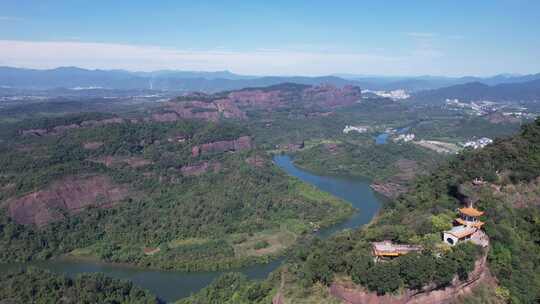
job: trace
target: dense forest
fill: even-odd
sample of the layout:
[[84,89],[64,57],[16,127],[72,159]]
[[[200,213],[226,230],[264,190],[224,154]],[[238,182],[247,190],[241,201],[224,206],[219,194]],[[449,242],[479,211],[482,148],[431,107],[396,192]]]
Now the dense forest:
[[59,303],[109,303],[107,304],[134,303],[146,304],[155,303],[163,303],[147,291],[134,286],[132,283],[108,278],[100,274],[87,274],[81,275],[73,279],[35,268],[26,268],[18,271],[4,272],[0,274],[0,302],[17,304],[21,303],[48,303],[52,304]]
[[[327,226],[350,215],[353,211],[349,205],[287,176],[272,164],[271,158],[252,145],[237,151],[214,151],[195,156],[192,149],[208,143],[231,141],[250,134],[243,126],[233,123],[211,123],[189,120],[167,123],[128,120],[109,115],[90,113],[19,122],[11,126],[10,135],[0,146],[0,228],[0,261],[24,261],[49,258],[67,254],[73,257],[89,257],[111,262],[122,262],[157,268],[195,270],[227,268],[257,262],[265,262],[281,253],[303,234],[319,226]],[[89,186],[90,192],[102,191],[102,197],[96,197],[93,205],[80,209],[55,209],[55,200],[73,201],[78,189]],[[49,200],[53,207],[36,207],[28,195],[33,193],[54,198]],[[29,130],[40,130],[46,135],[23,134]],[[58,126],[83,126],[59,130]],[[94,121],[113,121],[105,126]],[[110,197],[119,197],[120,201],[110,202]],[[92,125],[84,126],[89,121]]]
[[[334,175],[366,177],[377,180],[388,179],[405,171],[427,172],[436,167],[438,163],[444,158],[435,152],[424,149],[412,144],[395,144],[379,145],[375,144],[372,138],[367,136],[361,136],[355,135],[356,139],[339,141],[319,144],[311,148],[300,152],[295,155],[295,163],[299,166],[315,172],[323,172]],[[405,160],[413,164],[414,168],[401,168],[399,163]]]

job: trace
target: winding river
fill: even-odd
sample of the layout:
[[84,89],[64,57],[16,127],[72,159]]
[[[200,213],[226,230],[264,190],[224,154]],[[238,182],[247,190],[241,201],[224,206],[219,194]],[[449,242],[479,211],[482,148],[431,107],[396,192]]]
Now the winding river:
[[[130,280],[135,284],[149,290],[165,301],[174,301],[196,292],[210,283],[217,277],[224,273],[223,271],[186,273],[187,272],[151,270],[132,267],[106,264],[95,262],[79,261],[54,260],[50,261],[32,263],[32,265],[45,268],[57,273],[62,273],[72,276],[86,272],[99,272],[114,278]],[[369,180],[323,176],[319,176],[305,171],[295,166],[288,155],[276,155],[274,159],[274,163],[289,174],[349,202],[359,211],[346,221],[323,230],[318,233],[321,237],[326,237],[344,229],[358,227],[371,221],[380,208],[380,199],[369,186]],[[254,279],[263,279],[281,264],[283,260],[279,259],[270,263],[226,271],[239,271]],[[19,265],[0,266],[0,271],[20,266]]]

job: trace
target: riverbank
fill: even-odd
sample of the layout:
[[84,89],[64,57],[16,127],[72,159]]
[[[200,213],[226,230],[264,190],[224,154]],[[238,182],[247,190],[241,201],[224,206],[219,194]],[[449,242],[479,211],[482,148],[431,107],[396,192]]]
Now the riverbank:
[[[234,271],[242,273],[251,279],[264,279],[282,264],[283,260],[279,258],[266,264],[259,264],[246,267],[230,269],[226,271],[194,272],[188,272],[144,269],[130,266],[109,264],[87,261],[49,261],[32,264],[42,268],[45,268],[57,273],[64,273],[71,277],[75,276],[81,273],[94,272],[99,272],[114,278],[128,280],[139,286],[147,289],[165,301],[175,301],[193,294],[209,284],[217,278],[227,272]],[[296,167],[288,155],[278,155],[273,158],[276,165],[290,175],[325,192],[349,203],[358,211],[344,221],[325,229],[321,229],[317,234],[322,237],[326,237],[344,229],[356,228],[370,222],[380,209],[380,198],[374,194],[366,180],[320,176],[302,170]],[[0,271],[6,270],[4,269],[0,265]]]

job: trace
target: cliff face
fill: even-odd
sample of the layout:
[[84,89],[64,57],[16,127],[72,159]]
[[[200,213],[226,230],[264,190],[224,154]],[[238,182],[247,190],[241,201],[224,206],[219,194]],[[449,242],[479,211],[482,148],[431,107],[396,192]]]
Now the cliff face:
[[260,156],[256,155],[254,156],[249,157],[244,161],[247,163],[252,166],[256,167],[260,167],[259,168],[264,166],[266,162],[264,158]]
[[353,86],[346,86],[342,88],[338,88],[334,86],[328,85],[322,85],[320,86],[316,86],[305,89],[302,93],[302,99],[309,104],[313,104],[318,105],[324,107],[337,107],[351,105],[357,102],[361,99],[361,92],[360,88]]
[[212,170],[214,172],[218,172],[220,171],[222,166],[221,163],[217,162],[204,162],[197,164],[188,166],[184,166],[180,168],[180,170],[184,176],[197,176],[205,173],[209,170]]
[[76,177],[69,177],[61,181],[57,181],[46,189],[30,193],[21,197],[8,200],[7,205],[9,216],[18,223],[25,225],[34,224],[38,226],[43,226],[51,222],[58,221],[64,219],[66,215],[77,213],[88,207],[108,208],[112,206],[119,201],[127,197],[129,192],[127,186],[115,185],[108,177],[99,175],[86,178]]
[[243,136],[235,140],[225,141],[219,141],[208,143],[198,146],[192,147],[192,157],[197,157],[204,154],[221,152],[234,151],[241,151],[248,150],[252,148],[252,144],[251,137],[247,136]]
[[92,160],[92,161],[103,164],[108,167],[113,167],[125,164],[133,168],[137,168],[142,167],[149,165],[153,163],[152,161],[145,159],[141,157],[130,157],[110,156],[106,156],[99,159]]
[[228,95],[229,99],[234,102],[241,106],[248,107],[246,106],[269,108],[274,108],[279,107],[284,105],[284,99],[282,95],[282,91],[278,90],[269,91],[255,90],[247,90],[243,91],[232,92]]
[[162,114],[155,114],[152,116],[152,120],[162,122],[175,121],[179,119],[198,119],[210,121],[218,121],[221,117],[233,119],[245,119],[246,117],[244,112],[240,110],[232,100],[226,99],[220,99],[211,102],[195,101],[197,100],[186,102],[169,102],[166,107],[167,112]]
[[375,293],[359,289],[355,286],[348,286],[344,284],[336,283],[332,284],[329,291],[332,295],[341,300],[347,304],[429,304],[436,303],[440,304],[451,303],[460,296],[466,295],[471,293],[473,289],[482,283],[492,283],[493,279],[489,271],[487,264],[487,254],[476,262],[474,270],[469,274],[469,278],[465,281],[459,281],[456,276],[451,285],[443,289],[436,290],[433,286],[429,286],[420,291],[412,290],[408,290],[402,295],[398,297],[389,295],[380,296]]
[[79,124],[60,125],[47,129],[31,129],[21,130],[19,134],[26,135],[42,136],[49,135],[56,135],[61,134],[69,130],[74,129],[89,127],[95,127],[113,124],[123,123],[125,119],[119,118],[109,118],[111,119],[96,120],[92,120],[84,121]]
[[348,86],[341,88],[329,85],[308,87],[304,89],[290,88],[277,88],[268,90],[258,89],[249,89],[230,92],[225,96],[216,96],[215,101],[208,95],[193,94],[187,97],[188,101],[174,101],[168,102],[165,106],[166,113],[153,114],[152,119],[155,121],[166,122],[175,121],[181,119],[198,119],[210,121],[217,121],[221,118],[232,119],[246,119],[246,114],[244,110],[247,108],[254,108],[270,110],[291,105],[301,104],[306,108],[310,108],[316,106],[326,108],[331,108],[351,105],[357,102],[361,99],[361,91],[358,87]]

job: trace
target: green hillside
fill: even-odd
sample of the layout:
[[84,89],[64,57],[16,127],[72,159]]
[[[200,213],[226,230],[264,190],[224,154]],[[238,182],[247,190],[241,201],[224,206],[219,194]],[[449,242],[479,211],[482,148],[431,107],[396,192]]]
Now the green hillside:
[[[268,282],[273,282],[273,288],[267,291],[267,295],[274,295],[279,290],[285,297],[285,303],[324,303],[330,301],[326,286],[335,281],[350,281],[379,294],[399,294],[404,288],[415,289],[431,284],[443,287],[449,284],[455,274],[464,280],[472,269],[474,261],[480,254],[480,249],[472,244],[465,244],[450,248],[441,245],[441,232],[449,227],[453,218],[457,216],[456,209],[465,197],[476,201],[476,207],[484,211],[485,230],[491,241],[488,254],[488,266],[498,281],[498,286],[481,286],[470,295],[460,300],[464,303],[536,303],[540,296],[540,229],[539,189],[540,161],[540,119],[534,123],[524,126],[519,134],[506,139],[499,140],[481,150],[465,151],[441,166],[430,175],[417,178],[411,191],[386,205],[381,215],[372,225],[360,230],[345,232],[323,241],[317,239],[304,243],[293,252],[283,268],[281,280],[274,275]],[[420,254],[409,254],[386,263],[373,263],[369,242],[386,239],[397,242],[421,244],[426,249]],[[224,302],[228,295],[222,292],[218,284],[193,297],[196,303],[206,303],[218,299]],[[249,295],[249,288],[237,287],[234,297],[242,300]],[[483,178],[484,184],[472,188],[471,183],[474,178]],[[256,303],[266,303],[262,300]]]
[[[52,258],[68,254],[69,258],[90,258],[110,262],[119,262],[164,269],[203,270],[227,268],[257,262],[264,262],[283,253],[304,233],[312,230],[315,225],[327,226],[350,215],[353,210],[349,205],[287,176],[272,164],[270,157],[253,145],[234,151],[212,151],[194,157],[192,149],[208,143],[232,142],[243,136],[251,136],[246,129],[235,123],[211,123],[186,120],[172,123],[124,120],[118,123],[58,131],[41,136],[20,134],[25,129],[55,130],[54,126],[79,124],[83,121],[110,119],[102,116],[85,114],[78,116],[27,121],[16,125],[9,140],[0,145],[0,224],[0,262],[23,261]],[[85,193],[99,193],[88,206],[67,208],[63,205],[88,200]]]

